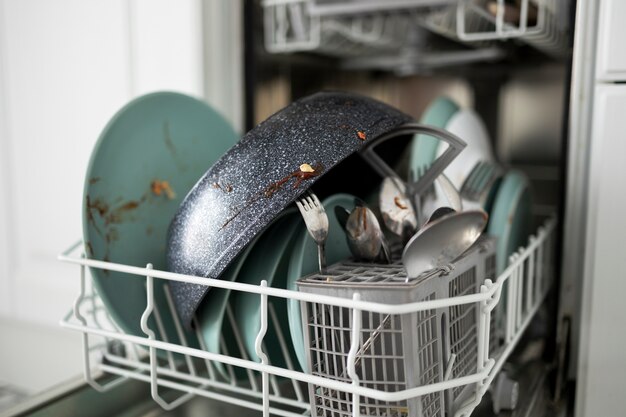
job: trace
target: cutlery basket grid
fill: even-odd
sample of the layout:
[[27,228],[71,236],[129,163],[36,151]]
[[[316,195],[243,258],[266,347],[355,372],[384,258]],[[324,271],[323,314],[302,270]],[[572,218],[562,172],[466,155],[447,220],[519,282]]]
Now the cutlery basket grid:
[[[398,315],[387,315],[363,310],[361,320],[362,331],[359,336],[359,349],[356,354],[355,369],[359,382],[370,388],[393,392],[443,381],[445,369],[449,365],[452,379],[476,373],[477,363],[477,325],[479,317],[476,302]],[[357,290],[362,300],[394,304],[458,297],[478,292],[486,268],[495,258],[495,238],[484,238],[455,263],[413,279],[408,279],[401,263],[376,266],[347,262],[334,265],[324,274],[314,274],[298,281],[300,291],[316,294],[351,298]],[[329,306],[322,303],[302,302],[301,306],[305,336],[305,346],[309,347],[309,368],[316,375],[350,382],[347,363],[353,325],[349,309]],[[444,416],[444,403],[450,404],[450,412],[467,398],[471,390],[466,386],[458,386],[446,394],[450,399],[446,402],[442,392],[428,394],[401,402],[387,403],[363,396],[359,414],[366,416],[394,415],[403,416]],[[311,385],[309,392],[315,416],[352,416],[350,395],[337,391],[323,389]]]
[[[345,274],[334,276],[337,293],[332,296],[279,289],[189,276],[145,268],[90,259],[79,254],[83,245],[79,242],[58,257],[62,261],[80,265],[80,291],[73,308],[60,323],[64,327],[82,333],[85,380],[97,391],[106,391],[132,378],[150,384],[153,400],[168,411],[197,395],[261,411],[264,415],[299,416],[312,409],[303,386],[308,383],[313,397],[320,396],[321,411],[315,408],[311,412],[326,415],[410,415],[441,416],[453,409],[455,416],[468,416],[480,401],[543,301],[551,283],[555,221],[551,219],[532,236],[526,248],[521,248],[509,258],[509,267],[492,282],[495,266],[492,257],[484,256],[481,262],[470,256],[460,260],[474,259],[473,279],[467,271],[472,268],[457,266],[446,274],[436,272],[407,283],[399,264],[364,268],[364,276],[382,277],[385,293],[405,294],[405,299],[369,301],[366,286]],[[272,305],[274,299],[290,299],[318,307],[318,335],[319,355],[313,372],[300,372],[289,360],[285,368],[274,366],[265,358],[260,363],[235,350],[223,350],[222,355],[205,351],[197,328],[197,341],[181,337],[179,342],[158,337],[146,327],[146,335],[128,335],[114,323],[88,278],[88,268],[98,268],[128,273],[130,279],[143,279],[148,290],[142,322],[149,324],[151,315],[162,334],[160,315],[175,312],[173,305],[157,305],[153,293],[154,280],[182,281],[256,294],[262,301],[260,340],[263,352],[267,352],[264,341],[268,324],[276,326],[279,317]],[[223,363],[232,377],[238,369],[244,372],[238,379],[226,380],[215,372],[215,363]],[[419,302],[409,298],[407,291],[395,291],[408,286],[424,289]],[[236,338],[241,336],[239,325],[233,319],[231,310],[227,308],[227,317]],[[419,349],[410,364],[413,368],[406,373],[408,349]],[[357,296],[349,299],[344,289],[354,285],[358,288]],[[282,335],[280,351],[289,350],[288,335]],[[102,385],[99,374],[116,377]],[[499,305],[501,294],[509,300],[506,306]],[[355,264],[334,266],[354,270]],[[407,338],[405,329],[415,329]],[[367,342],[375,334],[378,341]],[[465,319],[476,314],[478,319]]]

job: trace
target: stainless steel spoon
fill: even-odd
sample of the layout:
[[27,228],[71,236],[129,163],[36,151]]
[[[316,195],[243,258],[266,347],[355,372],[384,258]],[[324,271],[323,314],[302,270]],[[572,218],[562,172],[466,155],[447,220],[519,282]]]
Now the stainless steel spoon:
[[[449,207],[459,212],[463,210],[463,203],[459,192],[446,175],[440,174],[434,181],[432,185],[422,194],[416,196],[416,205],[418,205],[420,214],[419,219],[419,224],[425,224],[434,212],[434,211],[443,206]],[[419,177],[423,174],[419,172],[417,173],[412,173],[413,178]]]
[[402,241],[405,242],[414,234],[417,228],[417,217],[412,203],[406,194],[406,186],[400,181],[392,177],[387,177],[382,181],[381,190],[379,196],[379,204],[383,222],[388,229],[396,235],[401,237]]
[[413,278],[429,270],[446,265],[457,258],[473,245],[480,236],[487,223],[488,216],[484,211],[476,210],[450,214],[444,216],[426,225],[406,244],[402,256],[402,261],[409,277]]
[[348,244],[352,253],[356,259],[368,261],[378,261],[382,260],[391,263],[390,254],[387,243],[377,218],[374,214],[364,203],[357,201],[357,205],[346,219],[345,228]]

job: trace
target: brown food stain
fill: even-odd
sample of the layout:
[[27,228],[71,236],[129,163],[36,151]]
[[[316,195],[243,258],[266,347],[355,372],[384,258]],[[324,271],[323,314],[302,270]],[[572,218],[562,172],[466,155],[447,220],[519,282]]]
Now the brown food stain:
[[92,211],[94,210],[102,217],[105,215],[108,208],[105,203],[98,199],[94,202],[92,202],[89,195],[86,196],[87,214],[87,219],[89,223],[93,226],[98,235],[102,236],[102,232],[96,223]]
[[146,235],[151,236],[153,232],[153,228],[152,226],[148,226],[146,229]]
[[112,227],[108,230],[108,231],[105,237],[106,243],[109,244],[115,241],[119,240],[119,233],[117,229]]
[[313,166],[313,171],[309,172],[298,169],[289,174],[283,178],[271,184],[263,191],[263,195],[268,198],[271,197],[283,187],[287,182],[293,178],[297,178],[293,186],[294,189],[299,187],[303,181],[305,181],[313,177],[319,176],[323,170],[322,164],[318,164],[315,166]]
[[270,198],[283,188],[292,178],[296,178],[292,188],[295,189],[299,187],[302,182],[314,177],[319,176],[324,170],[323,165],[318,163],[312,166],[313,170],[312,172],[306,172],[301,170],[300,168],[292,172],[281,179],[268,185],[267,187],[253,197],[242,206],[236,209],[233,215],[221,226],[220,230],[224,229],[231,222],[244,210],[263,197]]
[[177,156],[177,150],[172,140],[169,129],[169,121],[168,123],[167,121],[163,123],[163,135],[165,144],[170,153],[174,156]]
[[235,189],[234,188],[231,183],[226,183],[222,185],[217,182],[212,183],[212,185],[213,189],[218,189],[226,193],[229,193],[233,191]]
[[360,208],[360,212],[362,219],[363,230],[366,231],[367,229],[367,211],[364,207]]
[[176,164],[180,171],[186,171],[187,167],[183,161],[181,160],[177,150],[172,139],[170,132],[169,126],[169,122],[165,121],[163,124],[163,139],[166,147],[172,156]]
[[87,241],[86,243],[85,241],[85,245],[89,256],[92,257],[94,256],[94,252],[93,247],[91,243],[92,242]]
[[101,178],[99,177],[94,177],[89,180],[89,184],[91,185],[95,184],[101,180]]
[[173,190],[168,181],[156,179],[152,181],[150,187],[151,191],[154,195],[159,196],[165,194],[167,198],[171,200],[177,196]]
[[357,131],[356,133],[358,138],[362,141],[365,141],[367,138],[366,133],[362,131]]
[[133,201],[135,200],[128,201],[112,210],[110,212],[104,219],[105,221],[105,225],[114,224],[118,224],[122,223],[128,218],[124,217],[129,213],[130,213],[137,209],[146,199],[146,194],[138,201]]
[[88,209],[92,210],[96,210],[101,217],[105,215],[109,209],[108,205],[103,201],[99,199],[94,200],[93,203],[90,199],[90,195],[86,197],[87,201],[87,205]]
[[401,198],[397,196],[395,197],[394,198],[394,202],[397,207],[404,210],[408,208],[407,206],[401,203],[400,199]]

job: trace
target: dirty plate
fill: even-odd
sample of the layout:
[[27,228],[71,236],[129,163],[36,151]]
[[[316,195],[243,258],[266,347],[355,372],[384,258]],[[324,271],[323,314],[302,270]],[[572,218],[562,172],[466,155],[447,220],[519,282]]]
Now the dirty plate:
[[[83,201],[83,234],[87,258],[142,267],[149,263],[156,269],[166,269],[165,250],[167,228],[182,200],[198,179],[222,154],[236,142],[237,136],[228,122],[205,103],[185,95],[168,92],[160,92],[146,95],[133,100],[119,111],[106,126],[94,148],[87,172]],[[140,327],[140,318],[146,306],[145,278],[133,275],[93,268],[91,272],[98,292],[115,323],[126,333],[146,337]],[[173,317],[169,312],[163,281],[158,278],[155,282],[155,300],[165,333],[159,331],[154,315],[149,324],[160,339],[178,343]]]

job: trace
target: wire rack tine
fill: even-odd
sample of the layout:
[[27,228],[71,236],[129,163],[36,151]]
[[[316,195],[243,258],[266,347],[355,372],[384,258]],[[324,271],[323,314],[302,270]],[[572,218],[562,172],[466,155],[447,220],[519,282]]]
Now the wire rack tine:
[[[193,398],[194,394],[190,392],[186,392],[175,400],[169,403],[162,398],[159,393],[158,375],[156,351],[156,347],[150,346],[150,375],[151,395],[154,401],[158,404],[165,410],[172,410],[185,402]],[[143,332],[152,340],[156,339],[155,332],[149,328],[148,322],[150,317],[153,312],[158,312],[154,308],[154,279],[151,275],[146,275],[146,283],[147,305],[145,310],[141,317],[140,325]],[[146,267],[148,270],[152,270],[152,264],[148,263]],[[172,367],[173,359],[170,362],[170,368],[176,371],[176,367]],[[161,325],[160,331],[164,333]],[[161,320],[156,320],[158,324]]]
[[[197,319],[194,315],[193,319],[194,331],[200,347],[202,350],[206,351],[207,349],[206,345],[202,336],[200,333],[200,327]],[[210,380],[216,380],[215,372],[211,364],[210,360],[206,359],[204,361]]]
[[[169,286],[165,285],[164,290],[169,311],[174,322],[176,332],[181,344],[188,347],[189,345],[186,337],[181,325],[180,320],[173,302]],[[188,368],[192,375],[196,375],[196,370],[193,363],[192,358],[188,355],[184,355],[185,360],[187,364]]]
[[[91,370],[91,363],[89,343],[89,335],[87,332],[83,332],[82,336],[83,364],[84,377],[87,383],[97,391],[100,392],[105,392],[126,381],[127,378],[122,377],[112,380],[105,384],[101,384],[94,379]],[[80,268],[80,290],[79,294],[75,300],[73,307],[73,315],[85,326],[87,326],[87,321],[80,311],[85,296],[86,282],[85,272],[86,268],[83,264]],[[85,259],[85,254],[81,253],[81,259]]]
[[[295,369],[291,357],[287,343],[282,331],[279,320],[274,307],[272,303],[268,303],[269,312],[272,324],[276,332],[277,337],[279,341],[280,348],[288,369],[293,370]],[[302,391],[298,382],[292,379],[292,384],[295,393],[298,400],[304,401],[304,397]]]
[[[233,314],[231,305],[228,302],[226,310],[227,316],[233,332],[237,346],[241,355],[243,359],[249,360],[246,350],[244,346],[239,328]],[[252,370],[245,368],[248,375],[249,381],[253,390],[259,391],[259,388],[256,379]]]

